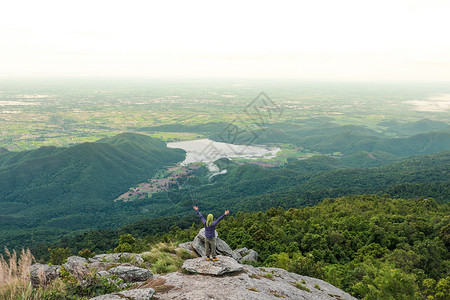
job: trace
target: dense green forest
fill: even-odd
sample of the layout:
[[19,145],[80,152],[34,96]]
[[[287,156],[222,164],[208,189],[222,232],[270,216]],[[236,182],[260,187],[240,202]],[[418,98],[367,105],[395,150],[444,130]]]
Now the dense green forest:
[[[165,142],[141,134],[125,133],[113,137],[67,147],[43,147],[33,150],[14,152],[3,150],[0,154],[0,201],[2,208],[0,215],[0,244],[13,248],[52,242],[63,236],[72,236],[85,230],[115,228],[143,219],[177,216],[183,220],[194,202],[216,213],[225,209],[245,211],[263,211],[273,207],[295,208],[314,205],[326,198],[360,194],[389,194],[395,197],[413,198],[423,196],[432,197],[439,203],[448,201],[450,193],[448,174],[450,167],[450,143],[448,125],[443,122],[425,120],[409,123],[386,121],[382,124],[386,130],[381,132],[361,126],[337,124],[328,118],[295,119],[289,123],[272,123],[258,133],[258,141],[287,142],[291,145],[303,145],[305,151],[317,151],[323,153],[341,151],[345,155],[335,158],[318,154],[306,160],[289,159],[288,163],[277,168],[267,169],[252,165],[240,165],[224,158],[216,162],[220,168],[227,169],[227,173],[209,178],[205,175],[179,181],[179,187],[128,203],[111,201],[131,187],[150,178],[158,171],[183,160],[185,155],[183,150],[167,148]],[[219,140],[226,123],[217,122],[198,125],[163,125],[157,130],[198,132]],[[397,137],[388,137],[388,132],[397,131]],[[436,130],[423,133],[421,128]],[[152,131],[156,128],[147,127],[142,130]],[[414,136],[401,136],[408,133]]]
[[241,166],[227,160],[218,161],[218,165],[228,170],[227,174],[216,177],[215,184],[203,185],[195,179],[185,183],[182,189],[172,191],[169,196],[176,205],[171,207],[172,214],[178,213],[183,214],[194,202],[216,213],[228,208],[235,210],[248,211],[266,210],[272,207],[281,206],[287,208],[314,205],[328,197],[337,197],[347,195],[375,193],[379,194],[388,193],[397,197],[415,197],[426,196],[433,197],[439,202],[449,201],[450,197],[450,182],[447,174],[450,169],[450,152],[446,151],[437,154],[425,155],[407,159],[381,167],[371,168],[353,168],[340,159],[321,156],[316,156],[306,160],[292,161],[282,168],[274,170],[248,165]]
[[417,292],[424,298],[431,283],[440,282],[450,287],[449,271],[450,267],[449,253],[450,245],[450,205],[439,205],[432,199],[393,199],[385,196],[353,196],[326,200],[316,206],[302,209],[271,209],[265,213],[241,213],[221,224],[220,235],[233,247],[244,247],[256,249],[265,265],[279,267],[302,274],[322,278],[360,298],[385,299],[413,299]]
[[115,226],[126,223],[129,210],[123,203],[113,203],[113,199],[133,185],[152,177],[158,169],[181,162],[185,156],[184,150],[167,148],[165,142],[143,135],[124,133],[111,138],[102,139],[94,143],[85,143],[65,148],[45,147],[35,150],[19,152],[7,152],[0,154],[0,202],[2,208],[0,214],[0,244],[10,246],[19,246],[25,244],[32,244],[42,239],[46,240],[52,236],[56,237],[60,234],[80,229],[90,229],[99,226]]
[[[432,198],[394,199],[387,195],[363,195],[327,199],[315,206],[295,209],[272,208],[265,212],[237,213],[221,222],[217,229],[220,236],[233,248],[245,247],[254,249],[260,254],[258,266],[277,267],[301,274],[324,279],[359,298],[370,299],[425,299],[429,296],[433,296],[437,299],[446,299],[450,294],[450,204],[437,204]],[[115,231],[93,231],[71,239],[65,239],[51,246],[55,248],[67,248],[74,253],[87,248],[98,253],[107,249],[111,251],[118,246],[120,235],[130,234],[134,237],[126,239],[132,243],[120,247],[126,247],[131,251],[139,252],[151,248],[152,244],[159,242],[171,242],[178,243],[193,240],[200,227],[200,222],[192,211],[191,217],[183,221],[177,218],[142,221]],[[208,211],[200,207],[203,212]]]
[[[70,175],[64,167],[59,176],[50,179],[39,174],[32,177],[33,172],[39,172],[39,168],[22,173],[30,184],[6,194],[6,189],[2,190],[3,212],[1,217],[2,237],[1,242],[11,248],[23,245],[31,246],[56,240],[63,235],[71,235],[81,230],[97,228],[113,228],[130,223],[140,218],[155,218],[169,216],[178,216],[183,219],[194,203],[216,213],[226,209],[245,211],[261,211],[280,206],[288,208],[314,205],[328,197],[337,197],[346,195],[375,193],[380,195],[386,193],[396,197],[432,197],[439,202],[448,201],[450,193],[448,174],[450,167],[450,151],[409,158],[392,162],[379,167],[363,168],[354,168],[354,164],[362,164],[374,160],[363,153],[355,155],[353,161],[349,157],[339,158],[317,156],[304,160],[293,160],[283,167],[276,169],[265,169],[261,167],[249,165],[239,165],[225,159],[216,162],[220,167],[228,170],[227,174],[213,177],[213,182],[201,177],[193,178],[180,184],[180,188],[155,194],[150,199],[143,199],[130,203],[112,202],[113,197],[135,183],[137,179],[124,177],[141,175],[146,179],[143,174],[153,175],[155,162],[148,158],[145,165],[141,160],[134,168],[128,164],[112,163],[111,159],[100,160],[94,154],[91,161],[95,168],[89,167],[85,169],[87,179],[82,181],[69,181]],[[141,151],[138,142],[129,142],[131,137],[142,137],[138,135],[122,135],[99,143],[100,147],[109,148],[122,145],[130,153]],[[48,162],[55,154],[26,160],[22,163],[13,163],[1,169],[2,173],[27,163]],[[81,151],[73,157],[89,157],[89,147],[98,147],[96,142],[73,147]],[[19,160],[18,155],[29,158],[30,152],[15,154],[7,153],[2,155],[3,161]],[[64,151],[56,149],[39,149],[39,155],[43,155],[44,150],[61,155]],[[20,197],[7,201],[12,193],[19,193]],[[49,191],[53,191],[58,197],[47,197]],[[104,197],[93,197],[94,193],[99,194],[105,192]],[[89,188],[79,186],[83,181]],[[102,156],[104,152],[92,152]],[[164,159],[159,166],[169,161]],[[61,190],[62,185],[69,191]],[[16,199],[26,199],[20,203]],[[105,185],[102,189],[95,186]]]

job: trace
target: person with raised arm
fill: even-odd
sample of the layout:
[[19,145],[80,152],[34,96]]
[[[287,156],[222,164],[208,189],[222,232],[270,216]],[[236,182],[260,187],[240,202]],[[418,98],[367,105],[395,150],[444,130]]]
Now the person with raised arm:
[[194,210],[196,211],[198,215],[201,219],[205,227],[205,235],[206,239],[205,240],[206,260],[209,261],[210,259],[210,255],[212,255],[212,261],[217,261],[218,260],[216,252],[216,244],[215,227],[225,216],[229,214],[229,210],[226,210],[224,214],[217,219],[218,220],[213,221],[214,218],[212,214],[208,214],[206,221],[199,211],[197,206],[193,206]]

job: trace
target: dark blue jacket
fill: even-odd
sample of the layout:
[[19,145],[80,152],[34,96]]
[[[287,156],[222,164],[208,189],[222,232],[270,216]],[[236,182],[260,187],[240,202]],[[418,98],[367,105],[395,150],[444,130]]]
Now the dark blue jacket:
[[201,219],[205,227],[205,234],[206,238],[211,239],[215,237],[215,229],[216,225],[227,215],[224,214],[214,221],[212,223],[208,228],[206,225],[206,221],[205,219],[199,211],[200,210],[196,210],[198,215]]

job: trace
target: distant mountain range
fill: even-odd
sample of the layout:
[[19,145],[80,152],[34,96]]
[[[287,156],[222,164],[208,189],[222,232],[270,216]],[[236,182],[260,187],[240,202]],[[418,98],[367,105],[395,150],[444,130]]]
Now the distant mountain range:
[[443,130],[449,129],[450,126],[446,123],[441,121],[436,121],[427,119],[423,119],[418,121],[412,122],[402,122],[395,120],[388,120],[381,122],[376,125],[386,127],[386,131],[394,133],[398,135],[408,136],[432,131]]
[[[241,130],[239,140],[244,141],[252,141],[256,143],[290,143],[311,151],[326,153],[340,152],[347,155],[355,154],[361,151],[377,152],[383,156],[397,156],[402,157],[415,154],[429,154],[450,149],[450,127],[446,122],[434,121],[425,119],[415,122],[384,121],[377,125],[385,130],[379,132],[363,126],[351,125],[340,125],[332,122],[328,119],[312,118],[308,119],[301,119],[288,123],[273,123],[261,128]],[[172,124],[154,127],[148,127],[140,128],[141,131],[154,132],[160,131],[193,132],[203,134],[216,141],[225,142],[235,142],[235,136],[223,134],[229,124],[220,122],[212,122],[202,125],[184,125]],[[398,137],[391,137],[395,133]]]

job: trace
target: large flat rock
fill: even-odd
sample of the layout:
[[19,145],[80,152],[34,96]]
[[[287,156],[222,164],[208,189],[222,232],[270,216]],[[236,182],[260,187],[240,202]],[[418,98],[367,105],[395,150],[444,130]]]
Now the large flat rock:
[[132,300],[151,300],[155,290],[151,288],[148,288],[144,289],[138,289],[123,291],[117,293],[104,295],[95,297],[90,299],[91,300],[125,300],[123,299]]
[[232,276],[220,276],[188,275],[178,272],[163,275],[157,280],[163,280],[165,285],[172,288],[154,294],[154,298],[161,300],[185,300],[189,299],[204,300],[232,300],[274,300],[285,299],[308,300],[334,300],[338,299],[345,300],[357,300],[355,298],[332,285],[324,281],[317,279],[288,272],[284,270],[275,268],[257,268],[247,265],[243,265],[243,271]]
[[232,273],[239,272],[243,270],[243,266],[234,259],[230,257],[220,255],[216,258],[220,259],[217,261],[208,261],[204,258],[187,259],[184,263],[182,268],[191,273],[197,274],[212,275],[219,276],[228,273]]

